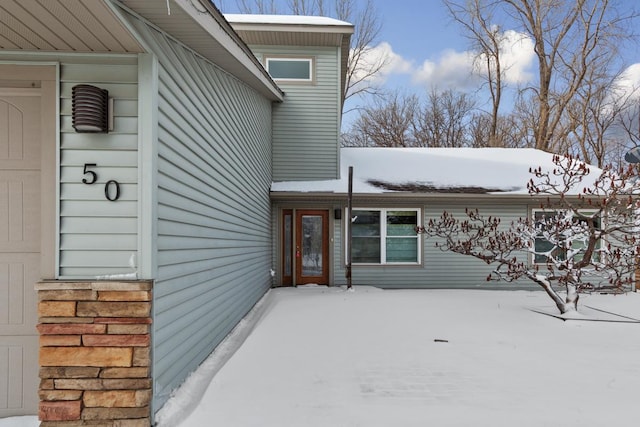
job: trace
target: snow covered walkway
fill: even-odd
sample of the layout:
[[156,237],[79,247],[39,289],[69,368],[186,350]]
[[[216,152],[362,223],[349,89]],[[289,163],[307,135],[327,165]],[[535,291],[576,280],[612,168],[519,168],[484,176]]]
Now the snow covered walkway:
[[[372,288],[357,288],[355,292],[314,286],[272,290],[231,338],[189,379],[158,415],[159,426],[200,427],[206,425],[242,427],[332,426],[536,426],[636,426],[640,415],[637,397],[640,390],[640,323],[612,323],[576,320],[564,321],[531,311],[536,308],[552,312],[553,304],[543,292],[435,290],[382,291]],[[582,304],[640,319],[640,294],[581,296]],[[230,360],[233,347],[242,344]]]

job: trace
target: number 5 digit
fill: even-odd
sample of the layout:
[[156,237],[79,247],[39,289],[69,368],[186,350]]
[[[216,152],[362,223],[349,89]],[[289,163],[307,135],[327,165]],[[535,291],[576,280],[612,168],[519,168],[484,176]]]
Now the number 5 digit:
[[84,166],[83,174],[89,176],[89,180],[86,177],[82,179],[82,183],[90,185],[93,184],[97,181],[98,177],[96,172],[92,170],[87,169],[90,168],[95,167],[98,165],[95,163],[85,163]]

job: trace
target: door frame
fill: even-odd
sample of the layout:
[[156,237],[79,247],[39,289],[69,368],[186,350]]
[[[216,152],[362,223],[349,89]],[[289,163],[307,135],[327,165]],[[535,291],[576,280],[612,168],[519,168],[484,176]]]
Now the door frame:
[[[325,285],[331,285],[331,264],[332,260],[331,245],[332,241],[331,237],[332,226],[329,208],[305,207],[303,208],[284,208],[280,210],[279,232],[280,238],[280,268],[279,272],[282,286],[296,286],[311,283]],[[323,272],[321,276],[313,276],[303,277],[301,273],[302,251],[300,247],[302,242],[301,224],[303,215],[322,215],[322,246]],[[287,224],[290,228],[287,232]],[[287,272],[287,264],[290,272]]]

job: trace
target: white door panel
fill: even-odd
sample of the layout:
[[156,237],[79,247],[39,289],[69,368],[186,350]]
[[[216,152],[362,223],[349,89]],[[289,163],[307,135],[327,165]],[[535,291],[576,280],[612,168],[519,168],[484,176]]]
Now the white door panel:
[[40,279],[41,221],[41,98],[39,89],[0,89],[0,417],[33,413],[37,412],[38,360],[38,337],[36,329],[37,315],[37,297],[34,285]]

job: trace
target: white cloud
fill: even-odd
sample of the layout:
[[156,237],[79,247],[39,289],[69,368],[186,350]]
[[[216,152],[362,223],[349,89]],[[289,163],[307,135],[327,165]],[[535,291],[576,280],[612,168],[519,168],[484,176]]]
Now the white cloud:
[[[481,80],[478,73],[484,73],[481,66],[474,66],[475,54],[470,51],[445,50],[436,60],[426,60],[417,67],[413,61],[407,59],[396,53],[388,42],[382,42],[376,46],[367,50],[361,59],[359,69],[355,72],[354,81],[363,80],[369,84],[384,85],[391,76],[403,74],[412,75],[412,80],[415,85],[467,90],[479,87]],[[505,83],[510,84],[525,83],[533,78],[530,68],[534,58],[533,41],[523,34],[511,31],[505,31],[503,45],[501,49],[503,56],[503,64],[505,71]],[[380,70],[374,75],[368,76],[367,71],[381,66]]]
[[372,50],[382,53],[380,54],[388,60],[381,70],[381,75],[387,76],[391,74],[401,74],[410,73],[414,65],[410,61],[406,60],[401,56],[394,52],[390,44],[386,42],[382,42]]
[[506,67],[505,78],[507,83],[525,83],[533,80],[533,75],[530,70],[532,64],[535,56],[533,40],[526,35],[512,30],[508,30],[503,34],[504,38],[501,46],[502,60]]
[[[473,51],[465,51],[461,52],[449,50],[443,53],[437,61],[426,60],[413,74],[414,82],[437,87],[451,87],[461,89],[476,87],[481,83],[480,76],[486,73],[482,60],[478,61]],[[523,34],[510,30],[505,32],[501,47],[501,59],[505,77],[504,81],[508,84],[518,84],[530,81],[533,77],[530,68],[534,59],[534,45],[532,40]]]
[[464,89],[469,88],[478,84],[478,79],[473,77],[473,55],[469,52],[459,52],[452,50],[446,50],[437,61],[425,60],[418,69],[413,72],[413,80],[415,84],[427,85],[440,88],[453,88]]
[[[365,51],[354,74],[354,81],[363,80],[376,85],[383,85],[391,74],[411,74],[413,66],[411,62],[406,60],[401,56],[394,52],[391,45],[386,42],[382,42],[376,46]],[[379,71],[373,75],[368,76],[369,71],[381,67]]]
[[619,96],[628,97],[631,99],[636,99],[640,98],[640,63],[635,63],[626,68],[621,74],[616,82],[616,86]]

